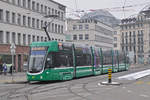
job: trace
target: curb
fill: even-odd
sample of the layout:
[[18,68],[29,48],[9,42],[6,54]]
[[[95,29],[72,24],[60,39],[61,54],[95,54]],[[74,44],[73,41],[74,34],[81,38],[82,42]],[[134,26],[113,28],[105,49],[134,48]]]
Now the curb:
[[100,82],[101,85],[114,85],[118,86],[122,84],[118,82],[110,82],[112,83],[104,82]]

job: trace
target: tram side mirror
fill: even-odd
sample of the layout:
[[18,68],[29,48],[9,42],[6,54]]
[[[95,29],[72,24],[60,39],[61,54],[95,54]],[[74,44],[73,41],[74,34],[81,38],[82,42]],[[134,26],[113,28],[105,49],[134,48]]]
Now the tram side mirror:
[[47,58],[47,62],[50,62],[50,58]]
[[46,67],[48,68],[52,67],[51,59],[49,58],[47,58],[46,63]]

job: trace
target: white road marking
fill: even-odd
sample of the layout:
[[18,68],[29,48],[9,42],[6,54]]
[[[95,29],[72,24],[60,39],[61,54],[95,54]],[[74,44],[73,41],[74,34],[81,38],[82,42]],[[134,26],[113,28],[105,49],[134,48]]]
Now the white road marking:
[[133,91],[129,90],[126,92],[130,93]]
[[146,76],[150,75],[150,69],[148,70],[146,70],[134,73],[126,75],[119,77],[117,78],[120,79],[124,79],[131,80],[135,80]]
[[150,96],[142,94],[140,96],[147,98]]

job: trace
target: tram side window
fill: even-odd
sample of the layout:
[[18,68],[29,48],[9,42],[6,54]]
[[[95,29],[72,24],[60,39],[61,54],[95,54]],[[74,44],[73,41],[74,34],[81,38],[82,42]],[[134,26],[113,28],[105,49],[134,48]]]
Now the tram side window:
[[114,54],[113,57],[113,63],[115,66],[119,63],[118,62],[117,54]]
[[101,62],[100,59],[99,52],[98,54],[98,49],[95,50],[94,59],[94,65],[95,67],[99,67]]
[[125,63],[125,58],[123,53],[120,53],[118,59],[119,57],[119,64],[124,63]]
[[111,51],[105,51],[103,54],[103,63],[104,65],[108,65],[112,64],[112,56]]
[[53,53],[52,56],[52,61],[53,67],[69,67],[73,66],[73,58],[71,54],[63,53]]
[[81,55],[77,55],[76,58],[76,65],[79,66],[87,66],[91,65],[91,55],[89,54],[83,54]]
[[100,63],[100,57],[99,56],[95,56],[94,61],[94,63],[95,67],[99,67]]

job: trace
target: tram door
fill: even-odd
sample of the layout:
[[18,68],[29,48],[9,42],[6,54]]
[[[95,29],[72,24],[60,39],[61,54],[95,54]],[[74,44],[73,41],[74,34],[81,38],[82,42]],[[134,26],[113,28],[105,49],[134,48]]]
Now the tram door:
[[18,72],[21,72],[21,55],[18,55]]

